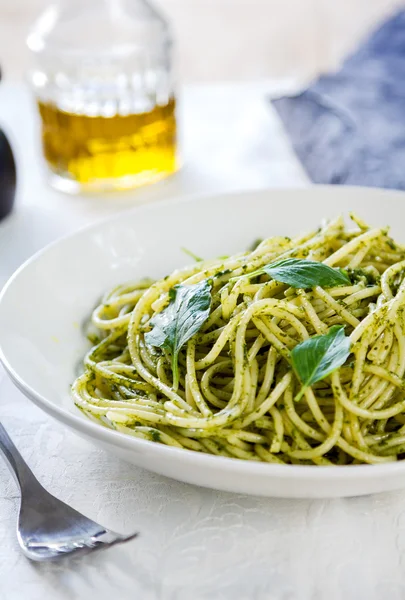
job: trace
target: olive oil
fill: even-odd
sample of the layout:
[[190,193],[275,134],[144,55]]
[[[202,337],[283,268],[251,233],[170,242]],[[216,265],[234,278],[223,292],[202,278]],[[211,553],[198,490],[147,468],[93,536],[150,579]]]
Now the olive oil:
[[38,101],[39,111],[42,123],[42,141],[45,158],[53,174],[63,181],[69,181],[83,188],[94,189],[121,189],[134,187],[159,180],[176,171],[176,134],[175,101],[172,97],[167,104],[139,114],[115,114],[111,116],[79,114],[64,111],[51,102]]

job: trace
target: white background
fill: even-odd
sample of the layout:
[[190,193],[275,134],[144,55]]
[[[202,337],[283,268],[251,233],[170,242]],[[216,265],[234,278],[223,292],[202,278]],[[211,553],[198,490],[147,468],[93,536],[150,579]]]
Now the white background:
[[[339,62],[376,23],[396,8],[405,5],[405,0],[153,0],[171,20],[177,38],[179,70],[182,81],[243,80],[299,77],[303,79],[309,79],[321,70],[335,67]],[[27,67],[28,59],[24,44],[29,25],[39,13],[52,0],[0,0],[0,64],[7,77],[21,77]]]

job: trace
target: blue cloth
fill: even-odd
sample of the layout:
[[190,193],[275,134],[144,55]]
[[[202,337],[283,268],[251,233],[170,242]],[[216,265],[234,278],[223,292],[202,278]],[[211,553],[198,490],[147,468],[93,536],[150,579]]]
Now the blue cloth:
[[345,62],[341,70],[335,74],[323,76],[298,96],[275,99],[273,103],[291,139],[294,149],[312,180],[317,183],[346,184],[405,189],[405,11],[402,11],[386,22]]

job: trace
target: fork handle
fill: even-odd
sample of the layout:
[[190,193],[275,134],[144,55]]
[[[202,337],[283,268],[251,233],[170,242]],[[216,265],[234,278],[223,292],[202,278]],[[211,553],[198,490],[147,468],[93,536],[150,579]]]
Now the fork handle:
[[38,481],[24,460],[1,423],[0,424],[0,452],[4,457],[21,491],[28,485],[35,488],[41,487]]

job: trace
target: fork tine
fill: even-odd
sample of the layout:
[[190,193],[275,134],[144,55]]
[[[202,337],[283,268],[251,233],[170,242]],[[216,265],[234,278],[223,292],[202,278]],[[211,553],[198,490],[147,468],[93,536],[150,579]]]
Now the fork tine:
[[138,532],[128,535],[119,534],[109,530],[106,530],[104,535],[111,536],[111,539],[99,540],[99,536],[95,536],[97,541],[110,546],[115,544],[124,543],[133,539],[139,536]]
[[[97,550],[107,549],[113,546],[128,542],[138,537],[138,533],[125,536],[106,530],[99,536],[86,537],[81,540],[61,542],[53,544],[46,543],[32,542],[28,544],[19,539],[20,545],[25,555],[30,559],[36,562],[42,562],[55,561],[64,558],[87,554]],[[108,539],[102,539],[104,535]]]

